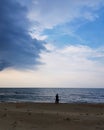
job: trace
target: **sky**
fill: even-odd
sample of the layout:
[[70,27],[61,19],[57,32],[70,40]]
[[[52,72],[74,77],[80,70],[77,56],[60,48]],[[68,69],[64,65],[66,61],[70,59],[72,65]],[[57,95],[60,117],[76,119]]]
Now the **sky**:
[[86,88],[96,88],[104,87],[104,31],[104,0],[14,0],[4,0],[0,2],[0,87],[60,87],[77,88],[81,87]]

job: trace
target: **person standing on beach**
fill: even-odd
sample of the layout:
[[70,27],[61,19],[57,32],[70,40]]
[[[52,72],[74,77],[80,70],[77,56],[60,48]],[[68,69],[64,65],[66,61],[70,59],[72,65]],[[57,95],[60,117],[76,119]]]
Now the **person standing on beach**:
[[59,96],[60,95],[56,94],[55,104],[56,102],[58,105],[59,101]]

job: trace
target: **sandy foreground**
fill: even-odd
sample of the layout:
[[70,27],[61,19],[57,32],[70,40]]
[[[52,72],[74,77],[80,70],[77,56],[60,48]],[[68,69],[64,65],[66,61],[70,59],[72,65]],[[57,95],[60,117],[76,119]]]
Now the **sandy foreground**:
[[66,104],[38,103],[0,103],[0,130],[104,130],[104,104]]

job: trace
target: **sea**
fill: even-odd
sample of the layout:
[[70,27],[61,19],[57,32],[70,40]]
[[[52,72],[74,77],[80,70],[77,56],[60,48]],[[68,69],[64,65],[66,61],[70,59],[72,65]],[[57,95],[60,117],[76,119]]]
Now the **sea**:
[[102,88],[0,88],[0,102],[33,102],[50,103],[54,103],[55,101],[55,97],[58,92],[60,103],[104,103],[104,89]]

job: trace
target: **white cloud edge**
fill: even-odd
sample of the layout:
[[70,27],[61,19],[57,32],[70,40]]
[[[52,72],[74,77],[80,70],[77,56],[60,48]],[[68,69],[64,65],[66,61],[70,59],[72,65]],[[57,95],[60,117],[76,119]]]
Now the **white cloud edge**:
[[[96,20],[99,16],[98,17],[97,10],[99,10],[103,5],[104,7],[104,1],[102,0],[83,0],[77,0],[71,1],[73,0],[69,0],[59,1],[61,0],[54,1],[54,0],[49,2],[49,1],[46,0],[42,1],[41,0],[35,1],[32,0],[31,2],[31,6],[29,6],[27,5],[29,10],[28,17],[31,21],[34,21],[40,24],[36,27],[35,25],[36,31],[33,32],[34,37],[37,37],[41,39],[43,34],[41,33],[46,29],[51,29],[58,25],[64,24],[68,22],[70,23],[72,21],[76,19],[76,18],[85,19],[88,21],[92,21]],[[46,39],[47,37],[48,36],[43,36],[44,38],[42,39]],[[34,29],[34,26],[33,27]]]
[[[25,88],[26,86],[33,87],[104,87],[104,79],[103,81],[104,73],[104,62],[101,62],[103,61],[99,59],[99,54],[100,56],[100,58],[104,58],[104,48],[93,49],[89,47],[80,45],[74,46],[73,45],[65,47],[60,49],[56,47],[51,44],[47,44],[47,48],[51,51],[49,52],[45,52],[41,54],[41,61],[45,63],[44,64],[40,66],[38,70],[36,70],[29,72],[22,72],[11,70],[6,70],[0,74],[0,86],[6,86],[7,84],[10,86],[14,86],[16,85],[18,87],[24,86]],[[88,58],[90,57],[95,57],[95,59],[93,60]],[[11,75],[10,73],[11,71]],[[6,83],[5,81],[6,79]]]

